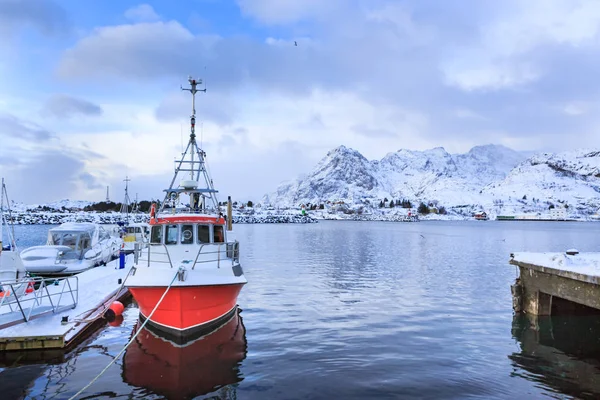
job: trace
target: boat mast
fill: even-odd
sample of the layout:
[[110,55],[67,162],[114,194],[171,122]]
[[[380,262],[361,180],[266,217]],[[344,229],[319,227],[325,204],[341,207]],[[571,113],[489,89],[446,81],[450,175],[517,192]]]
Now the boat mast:
[[[0,192],[0,253],[2,252],[3,242],[3,231],[4,225],[7,225],[8,230],[7,233],[9,241],[11,251],[17,251],[15,238],[14,231],[14,226],[8,227],[8,222],[9,218],[12,222],[12,215],[10,215],[11,211],[5,183],[2,177],[1,184],[2,186]],[[9,213],[9,216],[8,220],[5,216],[4,207],[4,200],[6,200],[7,205],[7,209]]]
[[[196,122],[195,96],[197,92],[206,92],[206,88],[202,89],[198,89],[198,85],[202,85],[202,80],[189,77],[188,80],[191,88],[185,88],[181,87],[181,90],[188,91],[192,94],[192,113],[190,117],[190,134],[189,141],[185,150],[182,154],[182,158],[176,162],[175,174],[170,185],[169,189],[165,190],[166,195],[160,209],[162,210],[167,202],[172,201],[174,197],[183,192],[190,194],[190,208],[194,208],[194,196],[198,196],[196,201],[200,201],[199,197],[211,199],[214,210],[219,210],[219,205],[213,183],[208,173],[205,160],[206,154],[198,145],[195,132]],[[203,175],[206,186],[199,188],[178,188],[174,187],[175,182],[179,172],[189,172],[191,180],[197,182]],[[206,204],[202,200],[202,208],[206,208]],[[189,160],[185,159],[189,151]]]
[[128,194],[128,183],[130,180],[127,175],[124,181],[125,183],[126,181],[125,194],[124,202],[121,206],[121,210],[120,211],[122,214],[125,213],[127,223],[129,219],[129,206],[130,200]]

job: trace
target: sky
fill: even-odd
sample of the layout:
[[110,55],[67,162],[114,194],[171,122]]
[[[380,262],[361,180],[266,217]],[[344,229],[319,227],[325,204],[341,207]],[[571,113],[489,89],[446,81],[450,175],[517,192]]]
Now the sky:
[[400,149],[423,150],[441,146],[451,153],[462,153],[479,144],[500,144],[518,150],[554,152],[582,147],[599,147],[600,43],[600,2],[593,0],[206,0],[158,1],[0,0],[0,175],[5,178],[11,200],[33,204],[67,199],[103,201],[109,186],[111,200],[122,201],[126,175],[129,179],[130,198],[161,199],[172,178],[174,162],[188,139],[192,96],[180,89],[190,75],[204,80],[207,92],[197,94],[197,131],[220,199],[257,200],[283,182],[308,172],[331,149],[345,144],[373,160]]

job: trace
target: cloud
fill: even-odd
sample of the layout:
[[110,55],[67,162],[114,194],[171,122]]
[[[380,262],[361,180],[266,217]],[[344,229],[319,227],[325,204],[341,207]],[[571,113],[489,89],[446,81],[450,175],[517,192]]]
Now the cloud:
[[0,113],[0,138],[14,138],[28,140],[45,141],[54,137],[54,134],[48,130],[34,123],[23,120],[13,115],[6,113]]
[[103,111],[101,107],[88,101],[67,95],[61,94],[63,95],[52,95],[46,102],[43,111],[48,114],[60,118],[69,118],[76,115],[97,116],[102,115]]
[[306,120],[298,125],[299,129],[315,131],[313,130],[321,130],[327,128],[323,120],[323,116],[317,112],[313,112]]
[[[196,113],[197,125],[204,121],[210,121],[223,126],[232,124],[239,113],[239,107],[231,95],[215,92],[209,92],[196,94]],[[191,95],[187,92],[178,91],[168,95],[161,102],[155,110],[155,115],[158,120],[163,122],[176,121],[185,122],[186,131],[189,126],[189,120],[192,110],[192,104]]]
[[[292,41],[284,42],[277,40],[256,41],[246,36],[225,37],[213,35],[195,35],[176,21],[123,25],[99,28],[66,51],[58,66],[57,74],[66,80],[97,78],[109,81],[126,79],[136,81],[165,78],[179,79],[193,71],[202,71],[207,67],[207,79],[212,90],[225,91],[248,85],[256,86],[262,90],[282,92],[293,95],[308,96],[313,89],[345,90],[351,85],[393,96],[416,87],[420,79],[429,73],[438,73],[434,66],[427,68],[430,55],[426,51],[421,54],[410,54],[410,63],[403,58],[425,44],[414,44],[409,39],[419,31],[414,24],[407,28],[380,18],[367,18],[350,13],[350,21],[336,20],[320,40],[300,39],[300,46],[294,46]],[[397,79],[389,80],[390,76],[403,76],[409,74],[415,76],[414,80]],[[346,35],[347,24],[351,24],[354,31],[350,37]],[[409,25],[405,16],[397,19]],[[395,8],[394,12],[399,15],[400,11]],[[343,28],[338,32],[335,27]]]
[[63,33],[68,29],[69,25],[66,12],[61,6],[54,1],[50,0],[2,0],[0,3],[0,36],[12,35],[16,30],[26,26],[31,26],[39,30],[46,35],[54,35]]
[[79,174],[78,179],[82,181],[86,186],[86,188],[91,190],[98,189],[102,189],[105,187],[104,186],[100,184],[95,176],[87,172],[83,172]]
[[[592,78],[599,65],[596,42],[598,7],[594,1],[575,1],[491,2],[467,1],[463,7],[427,0],[398,3],[389,1],[334,1],[320,9],[315,2],[239,0],[242,14],[264,24],[280,24],[279,36],[258,40],[249,36],[194,35],[178,21],[111,26],[98,29],[66,51],[57,71],[66,80],[97,78],[109,83],[124,79],[141,82],[150,79],[166,79],[179,82],[192,71],[203,71],[206,65],[210,92],[230,94],[250,86],[264,94],[278,94],[308,99],[315,89],[335,93],[352,91],[373,106],[383,105],[411,110],[430,120],[426,131],[420,131],[432,144],[454,134],[474,139],[482,132],[509,132],[520,135],[537,135],[541,132],[569,131],[577,127],[568,122],[556,123],[555,104],[590,100],[599,94],[600,88]],[[448,115],[448,108],[465,109],[483,118],[465,118],[462,114]],[[160,118],[169,118],[164,103],[157,113]],[[236,94],[234,103],[244,104],[244,94]],[[198,50],[190,54],[189,46]]]
[[[237,0],[241,10],[244,15],[254,18],[263,23],[276,25],[281,24],[287,24],[310,18],[321,17],[328,15],[344,3],[339,0],[329,0],[325,2],[320,0],[305,0],[301,1],[291,0]],[[355,1],[345,1],[349,8]]]
[[157,14],[152,6],[148,4],[142,4],[135,7],[128,9],[125,13],[125,17],[130,20],[137,22],[150,22],[157,21],[161,19],[159,15]]
[[396,137],[397,135],[393,132],[389,130],[385,129],[378,128],[374,128],[360,124],[359,124],[352,127],[352,131],[364,136],[373,138],[380,137]]
[[[174,74],[185,77],[188,71],[184,71],[192,53],[188,50],[199,44],[191,33],[177,21],[169,21],[104,27],[98,28],[89,36],[82,39],[72,48],[66,51],[57,71],[61,77],[82,78],[111,75],[121,76],[126,78],[133,76],[142,79]],[[152,65],[141,65],[140,61],[148,61]],[[196,51],[201,52],[203,47],[196,47]]]
[[591,46],[596,47],[600,28],[600,3],[593,0],[534,0],[525,2],[510,0],[491,7],[492,20],[479,26],[477,39],[472,45],[454,45],[455,57],[444,65],[447,83],[467,91],[476,90],[496,90],[521,86],[542,79],[549,66],[536,62],[535,51],[547,47],[557,46],[583,48]]
[[[207,160],[212,177],[219,192],[219,197],[223,202],[230,194],[234,199],[243,201],[252,200],[260,200],[265,193],[274,189],[283,181],[295,178],[300,172],[310,170],[322,155],[314,146],[304,144],[293,141],[285,141],[267,149],[257,147],[247,143],[240,143],[227,149],[228,157],[216,157],[210,144],[206,146],[208,155]],[[256,161],[261,159],[270,160],[266,163]],[[236,176],[235,180],[231,180],[230,176]],[[257,181],[256,177],[260,177],[260,185]]]
[[[10,188],[11,196],[15,201],[46,202],[67,198],[69,195],[77,193],[82,182],[82,176],[87,180],[84,185],[90,185],[94,179],[84,173],[84,162],[75,155],[57,151],[42,151],[37,153],[35,158],[29,162],[7,169],[7,184]],[[20,183],[27,182],[27,184]]]

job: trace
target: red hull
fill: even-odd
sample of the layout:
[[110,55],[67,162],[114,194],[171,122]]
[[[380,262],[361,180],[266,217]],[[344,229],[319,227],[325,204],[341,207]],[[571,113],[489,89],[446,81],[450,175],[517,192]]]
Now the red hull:
[[[145,388],[171,399],[193,398],[211,392],[220,387],[240,381],[238,364],[246,357],[246,343],[245,330],[242,319],[237,310],[230,320],[207,335],[183,347],[176,346],[144,327],[125,353],[123,363],[123,373],[124,381],[132,385]],[[133,333],[140,329],[138,324]]]
[[[150,321],[164,328],[176,331],[183,331],[199,329],[208,324],[214,322],[228,313],[237,305],[237,298],[243,284],[200,286],[172,287],[150,319]],[[165,291],[167,287],[128,287],[139,306],[141,315],[147,319]]]

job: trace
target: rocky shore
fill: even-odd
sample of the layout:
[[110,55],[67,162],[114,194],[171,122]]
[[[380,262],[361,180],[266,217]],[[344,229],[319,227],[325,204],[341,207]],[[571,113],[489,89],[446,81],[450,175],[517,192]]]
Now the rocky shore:
[[[115,224],[123,219],[123,214],[111,212],[107,213],[85,212],[68,213],[52,212],[13,212],[12,215],[13,220],[16,225],[32,225],[39,224],[56,225],[68,222],[92,222],[102,224]],[[257,215],[233,215],[233,224],[280,223],[315,223],[319,221],[311,216],[293,215]],[[148,222],[149,218],[149,214],[129,214],[130,222]]]

